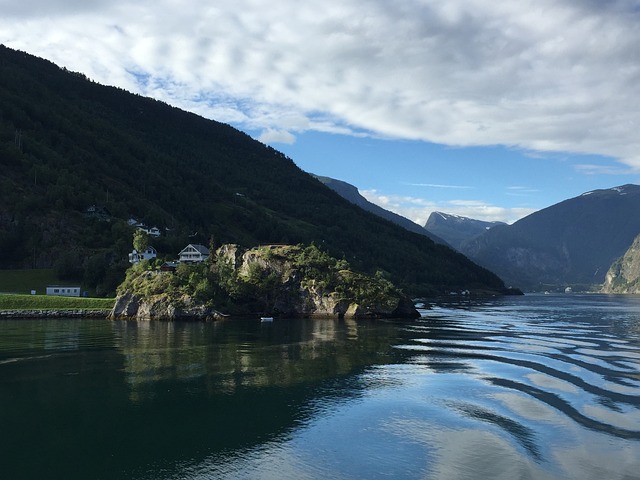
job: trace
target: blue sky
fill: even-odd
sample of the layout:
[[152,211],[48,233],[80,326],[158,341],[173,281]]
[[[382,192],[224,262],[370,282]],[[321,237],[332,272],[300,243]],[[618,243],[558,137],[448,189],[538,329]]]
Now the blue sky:
[[[300,135],[292,145],[273,145],[290,157],[304,170],[321,175],[335,177],[357,186],[367,199],[423,225],[431,211],[443,211],[485,220],[498,220],[510,223],[535,211],[587,191],[629,183],[640,183],[639,175],[609,159],[596,156],[560,154],[535,154],[501,146],[459,148],[419,141],[388,140],[309,132]],[[605,174],[593,174],[600,166],[612,170]]]
[[431,211],[438,210],[486,220],[514,221],[530,213],[586,191],[640,181],[640,0],[514,0],[506,3],[483,0],[305,0],[220,0],[213,2],[162,0],[50,0],[0,1],[0,43],[49,59],[100,82],[152,97],[236,127],[286,153],[305,171],[341,179],[357,186],[369,200],[423,224]]

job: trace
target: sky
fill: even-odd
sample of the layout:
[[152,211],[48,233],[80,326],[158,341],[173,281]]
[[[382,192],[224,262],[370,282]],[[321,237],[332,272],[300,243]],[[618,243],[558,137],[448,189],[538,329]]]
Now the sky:
[[355,0],[215,0],[136,0],[0,0],[0,43],[50,60],[99,82],[154,98],[238,128],[287,155],[303,170],[352,183],[369,200],[423,225],[433,211],[511,223],[533,212],[588,191],[640,181],[640,0]]

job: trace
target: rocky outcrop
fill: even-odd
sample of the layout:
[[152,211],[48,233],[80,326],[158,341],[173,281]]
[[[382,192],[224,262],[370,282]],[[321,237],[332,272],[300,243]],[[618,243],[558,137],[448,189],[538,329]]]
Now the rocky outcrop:
[[635,238],[633,243],[621,258],[617,260],[613,264],[609,269],[606,275],[602,290],[603,293],[621,293],[636,294],[640,293],[640,235]]
[[227,317],[217,310],[196,304],[188,298],[182,298],[180,302],[176,302],[170,297],[166,295],[155,295],[144,297],[135,294],[127,293],[117,297],[114,307],[107,317],[111,319],[161,320],[217,320]]
[[[372,277],[352,272],[345,263],[332,258],[313,247],[276,245],[259,247],[245,251],[235,245],[226,245],[217,250],[212,262],[204,267],[184,266],[175,273],[138,270],[132,269],[125,280],[109,317],[113,319],[169,320],[190,319],[214,320],[234,315],[275,315],[285,317],[321,317],[344,318],[371,317],[420,317],[410,299],[381,276]],[[208,285],[208,297],[191,289],[192,285]],[[215,305],[225,305],[216,309]]]
[[[407,297],[400,297],[389,299],[372,307],[355,302],[340,298],[334,293],[324,294],[310,289],[304,290],[287,295],[279,295],[275,300],[273,309],[268,311],[256,312],[256,314],[275,314],[282,317],[331,318],[390,318],[395,317],[416,318],[420,315],[415,308],[413,302]],[[185,306],[164,295],[156,295],[149,297],[142,297],[136,294],[126,293],[117,297],[114,307],[106,316],[110,319],[162,320],[170,321],[179,320],[202,320],[206,321],[217,320],[232,317],[234,313],[224,313],[217,310],[193,303],[187,298],[182,301],[192,304]]]

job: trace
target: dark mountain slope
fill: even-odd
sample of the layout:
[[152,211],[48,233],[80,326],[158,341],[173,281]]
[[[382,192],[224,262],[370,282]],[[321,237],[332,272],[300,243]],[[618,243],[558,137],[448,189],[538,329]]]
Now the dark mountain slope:
[[432,212],[425,224],[424,229],[443,239],[451,246],[459,250],[464,243],[494,227],[500,225],[507,225],[503,222],[488,222],[440,212]]
[[626,185],[621,187],[589,192],[534,213],[509,226],[496,227],[464,245],[462,251],[483,265],[496,271],[508,282],[516,282],[520,286],[531,288],[543,284],[601,284],[610,265],[627,250],[640,230],[640,186]]
[[419,225],[404,217],[383,208],[370,202],[360,194],[356,187],[346,182],[323,176],[313,176],[344,198],[354,204],[369,212],[386,219],[412,232],[427,236],[437,243],[445,245],[448,244],[443,239],[419,226]]
[[[131,246],[131,229],[124,221],[131,216],[162,229],[165,234],[153,242],[161,254],[174,257],[186,243],[233,242],[248,246],[263,243],[317,243],[334,256],[347,259],[355,269],[370,273],[380,269],[411,294],[456,288],[487,288],[499,291],[504,286],[496,276],[449,249],[435,244],[425,236],[411,233],[354,206],[298,168],[293,161],[230,126],[207,120],[157,101],[93,83],[83,76],[63,70],[49,62],[0,46],[0,268],[64,266],[69,276],[84,276],[84,281],[92,284],[122,275],[123,259]],[[108,220],[84,216],[86,208],[94,203],[108,210]]]

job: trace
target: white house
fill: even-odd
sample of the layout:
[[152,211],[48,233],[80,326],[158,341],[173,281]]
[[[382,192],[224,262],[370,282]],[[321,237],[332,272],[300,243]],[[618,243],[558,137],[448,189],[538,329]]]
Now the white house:
[[132,217],[127,221],[128,225],[133,226],[153,237],[158,238],[161,234],[161,230],[157,227],[149,227]]
[[161,232],[160,231],[157,227],[154,226],[146,230],[146,233],[151,236],[156,238],[160,236]]
[[46,287],[46,295],[61,296],[67,296],[80,297],[80,286],[61,286],[53,285]]
[[203,245],[195,244],[190,244],[182,250],[179,254],[179,262],[191,263],[204,262],[209,256],[209,249]]
[[145,225],[141,224],[142,225],[137,225],[137,228],[142,231],[148,234],[148,235],[156,238],[160,236],[161,234],[160,230],[156,227],[150,227],[150,228]]
[[143,252],[139,252],[134,249],[129,255],[129,263],[135,264],[143,260],[149,260],[157,257],[157,253],[154,247],[150,246]]

